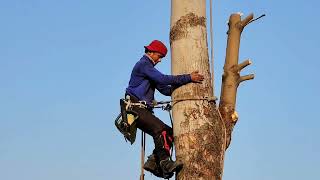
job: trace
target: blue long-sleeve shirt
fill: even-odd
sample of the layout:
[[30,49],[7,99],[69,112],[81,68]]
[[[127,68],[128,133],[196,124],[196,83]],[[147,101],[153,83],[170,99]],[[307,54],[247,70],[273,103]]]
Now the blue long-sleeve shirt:
[[190,82],[191,82],[191,78],[190,74],[180,75],[165,75],[163,74],[155,68],[153,63],[148,56],[144,55],[135,65],[132,71],[130,80],[129,85],[126,90],[128,94],[136,97],[141,101],[146,101],[147,105],[151,105],[154,98],[155,88],[164,95],[169,96],[171,95],[174,89]]

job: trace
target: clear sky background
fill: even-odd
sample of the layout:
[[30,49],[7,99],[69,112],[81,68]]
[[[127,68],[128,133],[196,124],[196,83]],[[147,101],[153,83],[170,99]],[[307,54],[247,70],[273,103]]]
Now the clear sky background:
[[[0,176],[0,180],[132,180],[140,178],[140,131],[135,145],[131,145],[125,141],[114,125],[114,120],[119,112],[119,99],[123,97],[133,65],[140,59],[144,51],[143,46],[148,44],[152,39],[159,39],[169,46],[170,12],[170,1],[143,0],[131,1],[41,0],[0,0]],[[284,180],[319,179],[320,161],[319,105],[320,101],[319,59],[320,45],[318,10],[320,4],[317,0],[271,1],[246,0],[236,1],[214,1],[213,13],[214,20],[215,93],[219,98],[222,72],[225,56],[227,23],[230,13],[243,12],[245,16],[252,12],[257,16],[266,13],[266,17],[247,26],[242,35],[239,61],[251,58],[253,64],[245,69],[242,75],[254,73],[257,77],[240,85],[238,93],[237,108],[240,118],[234,130],[232,143],[226,154],[224,180]],[[157,68],[163,72],[170,75],[170,53]],[[157,110],[156,114],[167,123],[170,123],[168,115]],[[147,141],[147,154],[151,152],[153,145],[150,136]],[[158,179],[146,172],[146,180]],[[167,100],[170,98],[157,95],[158,100]]]

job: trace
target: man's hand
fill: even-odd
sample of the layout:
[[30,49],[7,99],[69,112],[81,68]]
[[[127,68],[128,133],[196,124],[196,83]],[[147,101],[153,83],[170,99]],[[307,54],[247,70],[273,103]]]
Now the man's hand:
[[192,82],[199,83],[200,83],[204,80],[204,76],[200,74],[199,75],[199,71],[195,71],[190,74],[191,76],[191,78]]

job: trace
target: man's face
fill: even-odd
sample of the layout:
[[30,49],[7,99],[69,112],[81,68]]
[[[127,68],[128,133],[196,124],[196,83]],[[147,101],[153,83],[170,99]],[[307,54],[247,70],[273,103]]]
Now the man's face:
[[163,58],[162,54],[161,54],[157,52],[152,52],[151,51],[150,56],[152,59],[155,65],[160,62],[161,62],[162,57]]

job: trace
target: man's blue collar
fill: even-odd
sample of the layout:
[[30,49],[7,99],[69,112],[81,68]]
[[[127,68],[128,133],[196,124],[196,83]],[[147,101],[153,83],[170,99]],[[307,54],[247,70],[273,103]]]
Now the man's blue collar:
[[146,55],[144,55],[143,58],[154,66],[155,66],[155,65],[151,59]]

